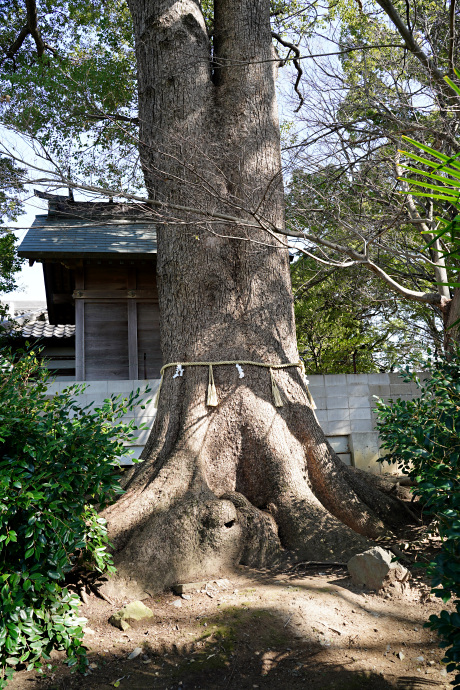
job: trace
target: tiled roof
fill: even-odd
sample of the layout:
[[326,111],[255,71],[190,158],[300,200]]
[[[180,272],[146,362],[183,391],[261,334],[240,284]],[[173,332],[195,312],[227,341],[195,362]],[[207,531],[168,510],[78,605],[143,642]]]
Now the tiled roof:
[[75,336],[75,325],[52,325],[48,322],[47,313],[42,311],[39,313],[31,314],[33,313],[23,314],[10,320],[3,321],[0,325],[7,329],[11,328],[11,334],[15,333],[20,335],[25,338],[69,338]]
[[36,321],[28,324],[22,329],[22,336],[28,338],[28,337],[39,338],[68,338],[75,335],[75,325],[52,325],[47,322],[40,321]]
[[35,259],[50,257],[71,257],[76,258],[108,256],[107,254],[118,255],[128,255],[133,258],[137,256],[154,255],[157,251],[156,229],[154,225],[130,220],[107,220],[100,222],[90,220],[51,218],[45,215],[37,216],[33,224],[17,250],[20,257]]

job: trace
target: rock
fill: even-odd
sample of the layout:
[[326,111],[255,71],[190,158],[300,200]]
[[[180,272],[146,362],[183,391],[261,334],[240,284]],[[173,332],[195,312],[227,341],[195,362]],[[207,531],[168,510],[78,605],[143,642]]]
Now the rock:
[[402,583],[406,582],[409,578],[410,574],[406,568],[399,563],[392,561],[393,555],[389,552],[380,547],[373,547],[367,551],[354,556],[349,560],[347,565],[349,573],[354,583],[359,585],[363,585],[371,589],[380,590],[385,585],[397,582]]
[[142,652],[142,648],[141,647],[137,647],[127,656],[128,660],[132,660],[138,657]]
[[405,656],[403,652],[401,650],[397,655],[397,656],[400,660],[404,660]]
[[112,625],[124,631],[128,629],[140,621],[153,617],[153,612],[150,608],[146,606],[140,601],[133,601],[126,605],[116,613],[110,617],[109,622]]
[[178,600],[173,600],[175,601],[171,602],[172,605],[177,608],[182,607],[182,602],[179,598]]
[[175,594],[180,595],[189,593],[193,593],[202,588],[206,586],[206,582],[192,582],[190,583],[179,583],[172,586],[172,590]]

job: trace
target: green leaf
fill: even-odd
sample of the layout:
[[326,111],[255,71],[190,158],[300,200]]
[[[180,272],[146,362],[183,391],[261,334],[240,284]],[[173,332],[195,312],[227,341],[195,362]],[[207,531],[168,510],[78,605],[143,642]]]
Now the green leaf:
[[447,201],[457,208],[458,196],[450,196],[430,193],[426,193],[411,191],[400,190],[399,193],[402,194],[409,194],[412,196],[427,198],[432,198],[430,199],[438,200]]
[[422,150],[436,158],[444,163],[452,162],[456,157],[456,156],[450,158],[446,155],[437,150],[427,146],[425,144],[416,141],[405,135],[401,138],[410,143],[417,148]]
[[460,95],[460,89],[448,76],[444,76],[444,79],[449,86],[459,95]]
[[[445,186],[434,185],[423,181],[419,181],[408,178],[398,178],[403,179],[412,185],[420,186],[437,192],[446,193],[452,193],[453,197],[455,190],[449,188],[447,185]],[[457,200],[460,196],[460,189],[457,196]]]

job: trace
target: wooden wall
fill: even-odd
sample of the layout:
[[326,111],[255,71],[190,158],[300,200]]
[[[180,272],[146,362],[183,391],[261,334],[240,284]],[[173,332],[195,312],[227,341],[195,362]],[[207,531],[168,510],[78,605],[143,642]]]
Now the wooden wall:
[[128,310],[126,302],[90,301],[84,301],[84,353],[85,373],[84,380],[102,380],[129,379],[128,332]]
[[73,294],[75,301],[76,345],[76,380],[106,380],[158,378],[162,364],[159,330],[159,313],[154,260],[123,261],[85,260],[75,271],[75,290]]

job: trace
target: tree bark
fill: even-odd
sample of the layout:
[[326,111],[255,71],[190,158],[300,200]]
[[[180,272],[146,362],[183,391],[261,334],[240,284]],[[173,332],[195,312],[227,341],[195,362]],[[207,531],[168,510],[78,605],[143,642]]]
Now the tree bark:
[[444,329],[444,348],[449,358],[455,353],[459,343],[459,324],[456,322],[460,320],[460,289],[456,288],[447,309],[443,311]]
[[[152,198],[241,216],[241,224],[204,223],[192,215],[164,218],[158,233],[158,276],[163,362],[246,360],[272,364],[298,362],[286,239],[263,230],[283,226],[283,189],[268,0],[216,0],[212,47],[199,5],[191,0],[129,0],[135,30],[139,85],[140,152],[148,191]],[[165,371],[156,420],[139,466],[128,484],[127,493],[106,512],[120,582],[134,593],[156,591],[178,581],[198,579],[221,572],[239,562],[256,566],[268,565],[282,557],[286,549],[296,551],[300,557],[318,560],[347,557],[407,518],[398,502],[368,484],[359,474],[348,471],[329,446],[308,403],[304,378],[296,366],[274,372],[284,404],[274,408],[269,370],[245,364],[242,379],[233,364],[213,368],[219,402],[218,407],[206,407],[207,367],[185,367],[184,375],[174,378],[174,368]],[[244,220],[259,218],[261,229],[245,226]]]

